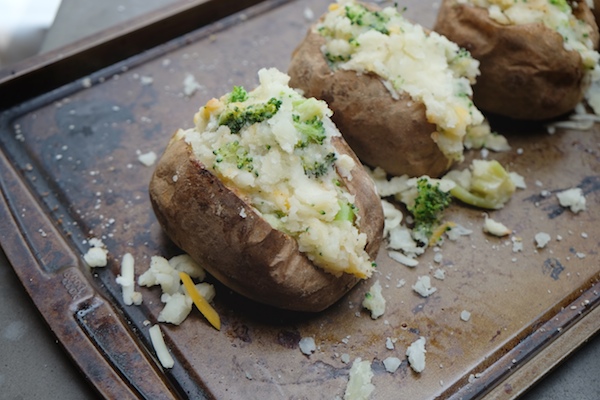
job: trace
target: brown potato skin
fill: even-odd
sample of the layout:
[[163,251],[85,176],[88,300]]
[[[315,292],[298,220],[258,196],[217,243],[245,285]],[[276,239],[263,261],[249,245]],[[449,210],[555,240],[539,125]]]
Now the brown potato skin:
[[[474,94],[473,99],[476,106],[484,111],[520,120],[546,120],[560,116],[572,110],[583,98],[588,85],[585,78],[581,57],[578,52],[564,50],[562,35],[540,24],[513,25],[509,26],[502,25],[489,18],[487,9],[464,4],[458,4],[456,0],[443,0],[433,29],[472,53],[470,54],[479,61],[481,74],[473,88]],[[598,40],[598,29],[592,13],[587,5],[581,0],[574,12],[576,16],[590,24],[593,29],[592,38],[597,48]]]
[[331,70],[321,50],[321,46],[325,43],[325,38],[310,29],[305,38],[294,51],[288,70],[290,78],[289,86],[301,89],[306,97],[314,97],[326,101],[334,113],[332,118],[347,142],[363,163],[373,167],[382,167],[388,174],[399,176],[406,174],[412,177],[426,175],[438,177],[444,174],[452,164],[439,149],[431,136],[436,130],[436,126],[428,122],[425,113],[425,107],[421,102],[415,101],[406,93],[402,93],[397,101],[393,99],[379,77],[373,74],[358,74],[353,71]]
[[[157,164],[149,186],[150,199],[159,223],[170,239],[180,248],[186,252],[218,280],[231,289],[255,301],[288,310],[315,312],[321,311],[333,304],[358,283],[359,278],[349,274],[342,274],[337,277],[313,265],[311,261],[299,251],[296,240],[284,233],[275,229],[258,214],[256,210],[220,181],[215,175],[193,156],[191,148],[183,139],[174,136]],[[355,201],[361,221],[360,230],[368,236],[367,251],[374,261],[382,239],[383,223],[384,219],[380,200],[370,179],[346,143],[340,138],[334,142],[339,152],[349,154],[357,161],[351,182],[343,179],[350,192],[356,195]]]

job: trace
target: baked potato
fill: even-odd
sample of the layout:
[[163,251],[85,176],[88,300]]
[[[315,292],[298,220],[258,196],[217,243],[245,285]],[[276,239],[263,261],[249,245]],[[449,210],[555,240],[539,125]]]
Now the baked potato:
[[177,130],[158,162],[149,186],[150,199],[158,221],[170,239],[225,285],[250,299],[283,309],[314,312],[321,311],[337,301],[359,281],[371,275],[382,237],[384,219],[381,203],[373,182],[330,119],[331,112],[323,101],[305,98],[287,85],[289,76],[275,69],[261,69],[259,73],[260,85],[250,93],[239,87],[218,99],[211,99],[194,117],[195,128]]
[[391,175],[428,176],[437,177],[447,171],[453,162],[463,160],[463,138],[469,129],[482,123],[483,117],[471,102],[471,85],[478,72],[478,63],[466,52],[443,37],[405,19],[397,9],[390,7],[378,10],[377,6],[342,0],[334,4],[309,30],[306,36],[293,52],[288,71],[291,86],[302,90],[305,95],[325,100],[334,113],[332,118],[349,144],[363,163],[373,167],[380,167]]
[[477,107],[484,111],[520,120],[546,120],[560,116],[570,111],[583,99],[592,79],[598,75],[598,54],[595,50],[598,45],[598,29],[591,11],[585,0],[509,2],[500,0],[443,0],[433,29],[466,49],[480,62],[481,74],[473,88],[473,99]]

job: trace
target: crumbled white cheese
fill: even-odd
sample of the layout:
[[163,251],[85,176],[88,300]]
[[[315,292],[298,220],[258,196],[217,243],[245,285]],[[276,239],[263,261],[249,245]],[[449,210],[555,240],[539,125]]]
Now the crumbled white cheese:
[[138,156],[138,161],[144,165],[149,167],[150,166],[154,165],[157,159],[157,154],[153,151],[151,151],[146,153],[140,154]]
[[445,232],[447,237],[451,240],[454,241],[458,240],[460,237],[465,236],[472,235],[473,231],[461,225],[457,224],[454,224],[456,225],[450,227],[450,229]]
[[412,287],[412,289],[423,297],[427,297],[437,291],[437,288],[431,286],[431,281],[429,276],[425,275],[426,276],[418,276],[416,283]]
[[581,188],[572,188],[557,193],[556,195],[559,201],[559,204],[563,207],[568,207],[572,212],[577,213],[586,210],[586,201],[585,197]]
[[314,352],[316,351],[316,346],[315,341],[313,337],[303,337],[299,342],[299,347],[302,353],[306,355],[310,355]]
[[388,357],[383,360],[383,362],[384,366],[387,372],[392,373],[394,373],[399,367],[401,363],[401,360],[397,357]]
[[196,80],[194,76],[193,75],[188,73],[185,78],[183,82],[183,87],[184,85],[183,91],[185,96],[190,97],[199,89],[202,87]]
[[105,267],[108,262],[107,256],[108,258],[108,250],[102,247],[91,247],[84,255],[84,259],[88,266],[93,267]]
[[444,280],[445,278],[445,270],[441,269],[436,269],[436,271],[434,273],[433,277],[439,280]]
[[406,353],[410,365],[413,370],[418,373],[422,372],[425,368],[426,364],[425,357],[426,350],[425,349],[426,340],[424,337],[420,337],[407,348]]
[[386,348],[389,350],[393,350],[394,348],[394,341],[389,337],[387,337],[386,340]]
[[537,247],[538,248],[543,248],[549,243],[551,239],[550,235],[544,232],[539,232],[535,234],[535,239]]
[[362,305],[371,312],[371,318],[376,319],[383,315],[385,311],[386,301],[382,293],[382,287],[378,279],[376,281],[365,295]]
[[465,322],[469,321],[471,317],[471,313],[469,311],[465,310],[462,310],[460,316],[461,320],[465,321]]
[[190,297],[183,294],[183,293],[178,292],[173,294],[163,293],[161,300],[165,305],[158,315],[157,320],[160,322],[170,323],[176,325],[181,324],[191,312],[193,303]]
[[344,396],[344,400],[368,400],[375,388],[371,381],[374,375],[371,366],[371,362],[364,360],[364,361],[360,358],[356,358],[352,365],[349,375],[349,379]]
[[163,335],[159,325],[153,325],[149,330],[150,337],[152,345],[161,364],[165,368],[172,368],[174,365],[174,361],[164,341]]

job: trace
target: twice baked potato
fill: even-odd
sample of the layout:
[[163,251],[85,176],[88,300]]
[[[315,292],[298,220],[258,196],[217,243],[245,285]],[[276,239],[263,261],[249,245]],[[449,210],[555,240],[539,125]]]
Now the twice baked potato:
[[150,199],[159,222],[170,239],[199,263],[216,278],[231,289],[253,300],[280,308],[301,311],[321,311],[337,301],[359,281],[371,275],[382,237],[384,219],[380,199],[371,179],[330,119],[331,112],[323,101],[305,98],[287,85],[289,77],[275,69],[262,69],[259,73],[260,85],[250,93],[239,87],[218,99],[211,99],[194,117],[195,128],[177,131],[158,162],[149,187]]
[[471,85],[478,72],[478,63],[466,52],[443,37],[405,19],[395,7],[382,8],[353,1],[341,0],[330,6],[329,10],[310,28],[306,36],[293,53],[288,70],[291,86],[302,90],[305,95],[325,100],[334,113],[332,118],[348,143],[364,163],[372,167],[380,167],[391,175],[428,176],[437,177],[446,172],[454,161],[460,161],[463,156],[463,138],[470,127],[481,124],[484,118],[471,102]]
[[598,77],[598,28],[588,5],[585,0],[561,1],[534,0],[525,2],[509,2],[501,0],[443,0],[433,29],[466,49],[480,62],[481,74],[473,88],[473,99],[478,109],[520,120],[544,120],[557,117],[570,111],[583,99],[591,81]]

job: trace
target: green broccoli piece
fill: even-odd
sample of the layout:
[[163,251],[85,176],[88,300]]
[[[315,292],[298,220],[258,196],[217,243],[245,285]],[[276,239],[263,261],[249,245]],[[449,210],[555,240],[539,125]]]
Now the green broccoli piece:
[[246,126],[262,122],[273,117],[280,108],[282,101],[272,97],[268,102],[248,105],[247,107],[243,107],[236,105],[225,110],[219,117],[218,124],[228,126],[233,134],[239,133],[240,130]]
[[353,25],[364,26],[377,31],[385,35],[389,35],[389,31],[386,26],[390,18],[378,11],[369,11],[363,4],[352,4],[345,7],[346,16]]
[[303,121],[300,120],[300,116],[294,114],[292,117],[294,126],[298,132],[300,132],[303,138],[296,147],[307,147],[311,143],[322,145],[326,137],[325,129],[322,120],[317,116],[315,116],[309,120]]
[[409,212],[413,215],[414,219],[413,236],[422,243],[428,243],[434,231],[441,223],[444,210],[451,204],[451,194],[440,190],[439,183],[433,184],[426,178],[424,177],[417,180],[417,195],[412,205],[407,207]]
[[248,94],[246,90],[241,86],[234,86],[232,91],[229,95],[229,101],[230,103],[237,102],[243,102],[247,100],[248,98]]
[[339,206],[340,204],[340,209],[334,218],[335,221],[347,221],[354,222],[356,216],[357,208],[354,204],[352,204],[346,201],[338,201]]
[[549,3],[557,7],[561,12],[565,13],[570,11],[572,9],[566,0],[549,0]]
[[[486,209],[500,209],[509,200],[516,189],[515,185],[507,171],[502,166],[497,160],[473,160],[471,166],[469,187],[458,180],[454,180],[457,184],[450,192],[452,196],[467,204]],[[448,178],[452,179],[451,174]]]
[[253,158],[248,153],[247,149],[241,147],[238,140],[228,143],[218,149],[213,151],[213,153],[216,157],[213,167],[217,169],[219,164],[225,161],[236,165],[238,169],[250,172],[254,171]]
[[326,174],[332,167],[337,158],[335,153],[331,152],[326,155],[324,161],[320,162],[321,161],[307,162],[303,157],[302,162],[304,171],[307,176],[312,177],[318,178]]

